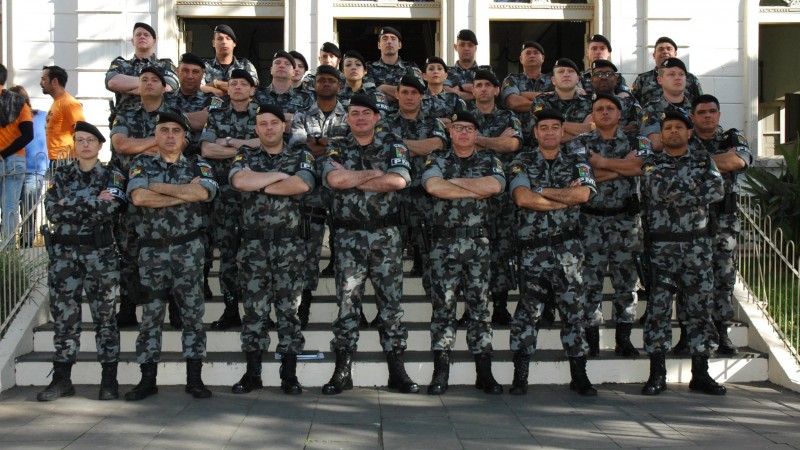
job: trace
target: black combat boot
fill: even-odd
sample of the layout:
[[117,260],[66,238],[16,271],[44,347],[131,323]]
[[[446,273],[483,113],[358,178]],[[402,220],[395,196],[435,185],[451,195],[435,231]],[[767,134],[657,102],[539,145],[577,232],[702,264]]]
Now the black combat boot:
[[434,368],[431,382],[428,388],[427,393],[430,395],[442,395],[447,391],[449,378],[450,364],[450,352],[442,350],[434,350]]
[[615,352],[618,355],[625,357],[638,356],[639,352],[633,345],[630,340],[632,328],[632,323],[624,323],[616,322],[615,339],[616,343]]
[[508,296],[508,292],[498,292],[496,293],[492,293],[493,305],[493,311],[491,320],[492,324],[499,325],[509,325],[512,319],[512,317],[507,308]]
[[678,343],[673,347],[672,352],[675,355],[688,355],[687,327],[684,323],[680,323],[680,337]]
[[387,384],[388,388],[398,390],[402,393],[419,393],[419,385],[413,381],[407,373],[404,366],[403,355],[403,350],[396,349],[385,353],[389,371],[389,376]]
[[519,350],[514,353],[514,375],[511,388],[508,392],[513,395],[523,395],[527,394],[530,357],[530,355]]
[[703,392],[710,395],[725,395],[727,391],[725,387],[717,383],[708,373],[708,365],[709,357],[704,355],[696,355],[692,357],[692,378],[689,384],[690,390]]
[[281,365],[279,369],[279,373],[281,381],[281,388],[285,394],[290,395],[302,394],[302,387],[296,375],[297,359],[297,354],[289,354],[283,353],[281,356]]
[[719,336],[719,345],[716,353],[720,355],[732,356],[740,354],[738,348],[734,346],[728,334],[728,325],[720,321],[715,321],[714,324]]
[[111,400],[119,398],[119,385],[117,379],[118,361],[102,363],[102,367],[101,380],[99,392],[99,400]]
[[476,378],[475,387],[478,389],[482,389],[485,393],[495,395],[502,394],[503,390],[502,386],[494,379],[491,366],[492,364],[492,355],[488,353],[474,354],[474,358],[476,366]]
[[73,364],[72,362],[54,362],[51,383],[43,390],[37,394],[37,401],[53,401],[61,397],[71,396],[75,395],[75,390],[71,380],[71,371]]
[[657,352],[649,355],[650,361],[650,373],[649,378],[641,390],[642,395],[651,396],[657,395],[666,390],[666,376],[667,372],[665,364],[665,354],[662,352]]
[[157,372],[157,363],[152,362],[139,365],[142,375],[140,383],[130,391],[125,394],[125,400],[132,401],[137,401],[158,393],[158,388],[156,384]]
[[228,292],[223,295],[223,300],[225,308],[220,318],[216,321],[212,322],[211,329],[216,330],[225,330],[233,328],[240,328],[242,325],[238,304],[239,303],[237,297],[233,294]]
[[136,315],[136,306],[132,300],[125,301],[123,297],[120,302],[120,308],[116,316],[116,320],[118,328],[133,327],[138,326],[138,323]]
[[600,352],[599,345],[600,336],[599,331],[599,326],[589,326],[585,328],[585,334],[589,349],[588,357],[598,357]]
[[183,323],[181,314],[174,295],[169,293],[168,299],[168,303],[169,323],[172,328],[178,330],[183,330]]
[[592,385],[586,373],[586,366],[587,360],[585,356],[580,357],[573,357],[569,358],[570,369],[572,376],[572,380],[570,384],[570,389],[575,391],[584,396],[597,396],[597,390]]
[[298,309],[298,316],[300,320],[301,324],[301,330],[306,330],[309,322],[310,314],[310,305],[313,300],[313,293],[309,290],[303,290],[302,295],[301,302]]
[[212,397],[212,392],[205,386],[202,380],[202,367],[203,363],[202,359],[187,359],[186,363],[187,383],[185,387],[185,392],[190,394],[197,399],[204,399]]
[[334,372],[329,382],[322,387],[322,394],[327,395],[332,395],[339,394],[344,390],[350,390],[353,388],[352,373],[351,374],[353,353],[347,349],[337,349],[336,354],[336,360]]
[[262,389],[263,385],[261,377],[262,369],[262,350],[257,350],[255,351],[250,351],[245,353],[246,363],[246,372],[238,382],[232,386],[232,392],[235,394],[243,394],[248,393],[256,389]]

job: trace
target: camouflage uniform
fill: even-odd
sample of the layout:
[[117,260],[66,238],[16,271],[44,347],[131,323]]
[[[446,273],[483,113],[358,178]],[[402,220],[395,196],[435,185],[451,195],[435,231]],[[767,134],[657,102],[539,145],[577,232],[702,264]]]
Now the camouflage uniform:
[[398,85],[402,77],[406,75],[410,75],[415,77],[424,82],[421,71],[417,65],[413,62],[399,59],[396,64],[392,65],[385,64],[381,59],[370,62],[366,65],[367,73],[364,81],[370,81],[374,83],[376,87],[385,84],[393,86]]
[[233,61],[230,65],[222,65],[216,58],[210,58],[205,60],[205,65],[204,84],[211,85],[216,79],[224,82],[228,81],[233,70],[240,69],[247,71],[258,86],[259,80],[257,71],[252,63],[248,60],[244,58],[239,59],[234,56]]
[[394,109],[389,106],[388,100],[385,94],[376,87],[374,83],[370,82],[364,81],[361,87],[358,91],[353,91],[349,85],[343,84],[338,94],[337,99],[345,109],[349,106],[350,99],[353,95],[360,94],[365,95],[374,99],[378,108],[381,112],[381,115],[384,117]]
[[292,88],[283,93],[277,93],[274,89],[272,84],[263,88],[257,89],[253,99],[256,104],[272,104],[280,107],[284,113],[294,114],[300,111],[307,111],[314,103],[314,98],[306,92]]
[[[297,313],[304,282],[303,268],[306,258],[302,220],[303,200],[301,195],[291,196],[269,195],[260,190],[253,192],[242,192],[241,239],[237,260],[242,275],[240,279],[240,290],[244,295],[244,312],[241,336],[242,352],[268,351],[270,340],[267,324],[272,302],[275,303],[279,342],[276,351],[285,354],[301,354],[305,343]],[[229,178],[246,168],[259,172],[279,172],[300,177],[310,188],[315,187],[314,158],[307,149],[297,148],[289,151],[285,146],[281,153],[274,155],[268,153],[261,147],[256,148],[242,147],[231,168]]]
[[688,117],[691,109],[691,102],[688,97],[684,97],[683,104],[679,107],[670,102],[662,96],[661,97],[644,105],[642,112],[642,117],[639,135],[648,136],[652,134],[660,134],[661,130],[662,116],[666,111],[678,111]]
[[[184,359],[203,359],[206,355],[206,335],[203,324],[204,304],[202,279],[204,259],[201,204],[196,202],[161,208],[140,207],[139,212],[141,218],[137,221],[136,230],[140,237],[139,268],[142,284],[148,288],[148,303],[143,305],[142,319],[136,344],[137,362],[143,364],[160,361],[162,334],[166,300],[169,295],[173,295],[180,310],[183,323],[182,341]],[[159,155],[138,155],[131,166],[127,190],[129,198],[134,190],[148,187],[149,183],[188,184],[196,177],[200,177],[200,183],[209,193],[208,201],[212,200],[218,188],[211,165],[201,157],[180,155],[176,163],[168,164]]]
[[[331,342],[331,351],[345,349],[352,352],[356,350],[359,334],[358,330],[365,279],[370,278],[374,287],[380,320],[378,328],[381,343],[384,351],[402,350],[406,349],[407,329],[399,322],[404,312],[401,305],[402,287],[402,251],[399,224],[401,194],[397,192],[369,192],[356,189],[332,190],[331,210],[335,232],[335,269],[339,313],[332,325],[334,337]],[[322,177],[323,185],[329,188],[326,175],[335,169],[332,163],[336,162],[351,170],[377,169],[402,176],[408,184],[411,180],[407,149],[398,137],[385,131],[376,129],[373,143],[362,147],[351,134],[343,138],[333,138],[329,144]]]
[[476,63],[472,66],[468,68],[463,68],[456,63],[452,66],[447,67],[447,77],[444,83],[447,86],[457,88],[464,84],[474,84],[474,75],[476,70],[486,70],[493,73],[492,67],[488,65],[479,65]]
[[[552,81],[552,75],[542,73],[537,79],[531,79],[524,72],[517,74],[509,74],[503,81],[500,91],[501,104],[504,105],[508,96],[512,94],[521,95],[522,92],[549,92],[554,91],[555,87]],[[533,135],[532,128],[532,117],[529,111],[524,112],[515,112],[521,123],[523,135],[526,142],[530,142]]]
[[[54,324],[54,362],[75,363],[80,347],[81,319],[81,299],[85,290],[93,320],[98,362],[117,362],[120,349],[119,335],[115,315],[116,308],[114,290],[119,281],[119,262],[114,245],[112,229],[125,202],[125,176],[114,167],[107,167],[98,162],[89,172],[82,172],[77,161],[56,169],[45,198],[46,217],[53,225],[52,244],[48,249],[50,256],[48,278],[51,312]],[[115,196],[114,200],[98,200],[97,196],[106,188]],[[57,203],[63,199],[64,205]]]
[[[219,282],[223,296],[229,298],[233,296],[238,302],[241,298],[238,279],[239,274],[236,261],[240,241],[239,230],[241,211],[241,193],[230,186],[226,175],[231,169],[234,157],[223,159],[210,159],[219,185],[219,194],[212,204],[212,221],[214,246],[220,250]],[[246,140],[256,138],[255,127],[258,104],[250,102],[245,111],[240,112],[233,110],[229,101],[223,108],[210,112],[200,140],[214,143],[219,138],[229,137]]]
[[622,105],[620,121],[619,122],[619,126],[624,127],[630,125],[636,125],[637,129],[641,126],[642,108],[637,99],[632,94],[628,93],[624,95],[617,95]]
[[718,335],[712,320],[712,293],[714,286],[712,255],[713,243],[709,233],[709,205],[722,200],[724,196],[724,181],[707,152],[697,152],[690,148],[686,154],[676,157],[671,156],[665,151],[652,154],[643,165],[642,194],[648,199],[644,212],[651,242],[650,255],[653,279],[644,330],[644,348],[647,353],[665,353],[670,350],[672,329],[670,323],[673,296],[680,291],[688,320],[686,325],[688,350],[691,355],[709,356],[718,347]]
[[[120,56],[114,59],[110,65],[105,77],[105,85],[108,90],[108,83],[115,75],[125,75],[138,77],[144,67],[151,66],[157,67],[164,75],[167,84],[174,92],[178,90],[179,84],[176,68],[171,59],[167,58],[159,59],[154,54],[147,58],[139,59],[135,57],[129,60],[126,60]],[[113,114],[118,114],[126,109],[139,107],[141,103],[139,95],[115,93],[115,102]]]
[[[642,106],[652,101],[657,101],[663,94],[663,88],[657,83],[658,72],[658,68],[653,69],[653,70],[639,74],[631,86],[631,91]],[[684,92],[689,103],[695,98],[703,94],[702,86],[696,76],[687,72],[686,75],[686,86]]]
[[[603,324],[602,305],[604,280],[607,273],[610,277],[615,292],[613,296],[613,317],[617,323],[633,323],[636,312],[636,283],[638,278],[632,253],[642,251],[642,233],[638,192],[638,178],[621,177],[598,184],[596,194],[581,209],[580,221],[583,233],[582,240],[585,255],[584,282],[586,293],[586,318],[589,327]],[[605,158],[623,159],[634,149],[637,157],[644,158],[652,152],[650,141],[643,137],[631,137],[618,128],[616,134],[611,140],[605,140],[598,131],[581,134],[567,144],[570,151],[586,158],[591,150]]]
[[466,102],[455,93],[443,91],[438,94],[433,94],[427,89],[422,99],[421,111],[427,116],[435,118],[450,118],[456,111],[464,111],[468,109]]
[[[310,236],[306,239],[305,244],[307,259],[305,263],[305,283],[304,290],[313,291],[317,289],[319,280],[319,265],[325,230],[325,223],[328,212],[329,199],[329,192],[322,188],[321,184],[316,184],[311,192],[304,197],[304,212],[310,222]],[[308,136],[325,137],[329,138],[346,136],[349,130],[346,118],[346,109],[338,102],[333,112],[327,117],[319,108],[316,102],[309,110],[299,112],[295,115],[292,123],[289,147],[293,148],[297,145],[305,146]],[[321,175],[323,158],[316,158],[314,171],[317,176]]]
[[577,94],[571,99],[567,100],[561,99],[556,91],[543,93],[535,99],[531,107],[531,114],[546,108],[551,108],[562,113],[566,122],[579,123],[583,123],[587,116],[592,114],[592,101],[590,96]]
[[726,131],[719,128],[710,140],[702,140],[694,133],[690,141],[690,146],[697,151],[705,151],[712,155],[725,153],[731,146],[731,137],[737,143],[734,147],[737,154],[745,163],[745,168],[738,171],[729,172],[722,174],[725,190],[725,197],[722,201],[710,205],[711,213],[715,215],[717,227],[713,248],[713,267],[714,273],[713,316],[714,321],[729,322],[734,318],[734,311],[731,302],[738,264],[736,248],[737,238],[740,232],[740,223],[736,208],[738,192],[737,181],[738,176],[752,164],[753,158],[746,139],[738,130],[733,129]]
[[[562,344],[567,356],[571,358],[583,357],[589,351],[585,335],[586,319],[585,315],[586,303],[583,276],[584,251],[579,228],[580,206],[572,206],[567,208],[544,212],[520,209],[517,216],[518,245],[521,250],[520,261],[520,275],[521,295],[510,330],[510,348],[513,353],[518,351],[530,355],[535,351],[540,318],[546,301],[554,294],[564,323],[561,332]],[[551,167],[537,148],[533,151],[519,154],[512,164],[509,192],[520,186],[531,189],[542,188],[569,188],[575,180],[595,193],[595,183],[591,168],[583,156],[573,153],[559,152]]]
[[[165,94],[164,99],[167,106],[173,109],[184,113],[197,112],[206,108],[210,111],[222,107],[222,99],[218,97],[198,90],[194,95],[188,96],[179,91]],[[188,148],[183,152],[195,153],[199,153],[200,136],[202,131],[190,130],[188,137]]]
[[[491,252],[488,224],[491,216],[491,206],[488,200],[464,199],[445,200],[433,198],[431,219],[432,248],[430,253],[433,286],[431,298],[433,309],[431,321],[431,350],[451,351],[455,343],[457,323],[456,314],[457,294],[463,293],[470,318],[467,329],[467,341],[469,349],[473,354],[491,353],[492,327],[488,311],[488,295]],[[506,182],[501,161],[492,152],[476,151],[467,158],[459,158],[451,148],[432,152],[425,163],[426,169],[422,176],[422,182],[435,177],[444,179],[494,177],[504,191]]]
[[[491,265],[490,290],[493,294],[498,293],[506,293],[512,289],[511,280],[508,268],[508,262],[514,257],[515,245],[514,220],[516,208],[508,192],[504,192],[490,200],[490,206],[491,212],[489,220],[493,220],[495,232],[491,242]],[[480,135],[487,137],[498,137],[507,128],[513,128],[516,132],[515,137],[523,142],[521,125],[514,112],[495,108],[491,114],[485,114],[476,109],[473,113],[480,124]],[[508,170],[511,162],[518,152],[512,153],[496,153],[495,156],[503,163],[504,170]]]

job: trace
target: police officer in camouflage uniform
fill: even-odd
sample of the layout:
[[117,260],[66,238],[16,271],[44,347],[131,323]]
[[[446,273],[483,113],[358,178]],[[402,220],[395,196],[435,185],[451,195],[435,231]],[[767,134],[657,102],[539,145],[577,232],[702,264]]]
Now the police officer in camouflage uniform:
[[488,312],[488,296],[491,250],[488,225],[491,209],[488,199],[503,192],[505,188],[505,178],[502,163],[492,152],[480,151],[475,142],[478,135],[479,120],[471,113],[461,111],[454,114],[449,130],[453,145],[448,149],[431,152],[426,161],[421,184],[434,197],[431,218],[432,249],[430,255],[433,271],[431,345],[434,355],[434,372],[427,394],[438,395],[445,393],[448,387],[450,356],[456,338],[456,314],[457,294],[462,291],[470,319],[467,334],[468,347],[475,359],[477,376],[475,386],[490,394],[502,394],[502,387],[494,378],[491,371],[492,329]]
[[628,91],[620,90],[615,92],[615,88],[621,75],[617,72],[617,68],[614,64],[607,60],[597,59],[591,63],[590,75],[591,85],[593,86],[594,94],[601,94],[615,95],[619,100],[622,108],[619,123],[622,130],[627,133],[638,133],[640,125],[641,115],[641,107],[637,100]]
[[683,296],[685,312],[688,317],[687,331],[689,352],[692,357],[692,377],[689,388],[712,395],[724,395],[727,390],[708,375],[708,360],[718,345],[718,337],[712,318],[714,279],[712,256],[714,243],[709,228],[709,206],[724,199],[724,181],[713,160],[707,152],[693,150],[689,146],[692,124],[688,117],[677,111],[666,111],[661,128],[661,138],[665,151],[655,153],[645,160],[641,181],[643,195],[646,199],[646,222],[649,226],[650,256],[653,280],[644,330],[644,348],[650,357],[650,376],[642,391],[642,395],[657,395],[666,389],[665,353],[670,349],[672,332],[671,323],[673,297],[680,291]]
[[247,71],[254,80],[255,85],[259,84],[258,74],[253,64],[245,58],[236,58],[233,51],[237,45],[237,38],[231,27],[222,23],[215,27],[211,44],[215,51],[215,57],[205,61],[205,69],[203,91],[207,93],[222,97],[228,94],[229,82],[233,70],[240,69]]
[[[337,100],[340,84],[341,73],[330,65],[319,65],[314,80],[316,102],[308,111],[298,111],[293,120],[289,146],[307,146],[315,156],[315,174],[321,174],[321,158],[324,154],[330,139],[334,137],[344,137],[348,132],[345,108]],[[306,254],[305,271],[305,283],[302,294],[302,301],[298,312],[303,330],[307,327],[310,313],[310,304],[313,300],[313,291],[317,289],[320,275],[319,264],[323,242],[329,202],[328,191],[318,183],[312,191],[304,197],[304,215],[309,224],[310,236],[305,241]],[[330,247],[333,248],[331,235]]]
[[102,366],[102,376],[99,394],[99,400],[118,399],[117,367],[120,348],[119,331],[116,325],[114,289],[119,281],[119,261],[114,247],[113,226],[126,199],[124,175],[112,166],[107,167],[98,161],[98,153],[106,139],[95,126],[79,120],[75,125],[74,137],[77,160],[56,169],[45,198],[46,217],[53,225],[53,232],[45,231],[45,241],[50,255],[48,276],[50,307],[54,325],[53,380],[37,397],[38,401],[51,401],[63,396],[75,395],[75,390],[71,382],[71,370],[80,349],[81,315],[81,301],[85,290],[93,320],[98,360]]
[[397,100],[396,91],[398,83],[403,76],[410,75],[422,80],[422,73],[414,62],[402,60],[399,56],[399,51],[402,47],[402,36],[397,29],[390,27],[383,27],[378,34],[378,45],[381,55],[379,60],[370,62],[368,66],[368,78],[387,96],[388,102],[392,105],[396,105]]
[[346,109],[349,105],[350,98],[357,94],[365,95],[372,98],[378,107],[383,117],[394,109],[390,107],[386,95],[374,85],[376,84],[367,77],[367,66],[364,58],[358,51],[349,51],[344,54],[342,61],[342,67],[345,83],[340,90],[338,97],[339,101]]
[[536,348],[539,321],[545,301],[554,294],[563,319],[561,334],[562,345],[569,360],[571,376],[570,388],[585,396],[598,395],[586,373],[586,355],[588,351],[585,334],[585,311],[586,305],[582,269],[584,254],[579,227],[580,205],[585,204],[596,189],[591,167],[581,154],[559,151],[564,132],[562,126],[564,119],[560,112],[552,109],[543,109],[533,113],[536,121],[534,133],[539,145],[531,152],[520,153],[512,164],[510,190],[515,203],[521,208],[518,215],[518,245],[521,250],[520,261],[520,275],[521,295],[511,327],[510,348],[514,354],[514,378],[510,394],[521,395],[527,393],[528,375],[530,358]]
[[[272,83],[262,89],[257,89],[254,98],[257,104],[274,104],[278,106],[282,109],[287,120],[286,127],[287,131],[290,130],[292,120],[295,113],[309,109],[313,103],[313,99],[311,95],[304,91],[293,88],[291,78],[293,72],[296,66],[296,62],[293,57],[288,52],[280,50],[274,54],[270,72],[272,76]],[[284,138],[289,139],[287,134]]]
[[[338,69],[342,58],[342,53],[338,46],[330,42],[324,42],[319,51],[318,60],[318,67],[323,66],[329,66]],[[313,95],[315,91],[315,73],[308,73],[303,79],[300,88],[305,91]],[[340,83],[344,85],[344,78],[340,73]]]
[[664,113],[668,111],[679,112],[688,117],[691,109],[691,99],[685,95],[686,76],[687,72],[684,63],[678,58],[669,58],[664,61],[659,68],[658,82],[663,89],[662,95],[658,98],[643,105],[640,134],[649,138],[655,151],[661,151],[663,147],[661,141],[661,121]]
[[551,74],[542,74],[542,68],[545,58],[545,51],[539,43],[534,41],[525,41],[522,45],[519,60],[523,68],[523,72],[518,74],[509,74],[504,80],[500,91],[501,103],[505,108],[514,112],[520,120],[526,142],[530,141],[532,131],[531,108],[534,100],[543,93],[554,91],[554,87]]
[[155,30],[148,24],[137,22],[133,28],[133,35],[131,42],[134,47],[134,57],[128,60],[120,56],[113,60],[105,76],[105,84],[107,89],[115,93],[116,101],[112,108],[110,121],[114,122],[112,117],[128,108],[134,108],[138,106],[140,93],[136,91],[139,86],[139,78],[142,68],[150,66],[156,67],[162,73],[166,83],[165,92],[177,91],[179,82],[175,67],[170,58],[158,59],[153,51],[157,41]]
[[722,175],[725,185],[725,196],[722,201],[710,205],[710,214],[714,216],[717,226],[713,247],[714,280],[713,307],[713,316],[715,327],[719,335],[719,345],[716,354],[733,355],[740,353],[728,337],[728,328],[734,316],[734,311],[731,303],[737,268],[737,256],[736,247],[740,226],[737,210],[737,177],[751,165],[753,160],[746,138],[735,128],[724,131],[719,125],[721,115],[719,101],[712,95],[700,95],[692,101],[692,117],[694,131],[690,144],[694,150],[704,150],[710,154]]
[[357,95],[351,98],[347,119],[351,131],[347,137],[330,139],[322,177],[323,184],[332,192],[331,209],[335,232],[337,300],[339,304],[339,313],[332,325],[334,337],[331,342],[331,350],[336,353],[336,365],[331,380],[322,387],[322,393],[328,395],[337,394],[353,386],[351,373],[352,357],[357,347],[359,320],[365,280],[369,278],[373,285],[380,318],[378,331],[389,368],[388,387],[406,393],[418,392],[419,388],[406,373],[402,357],[409,331],[399,322],[404,312],[400,303],[402,294],[402,245],[399,227],[400,197],[398,191],[407,187],[411,179],[407,148],[398,137],[387,131],[375,129],[380,118],[378,106],[368,97]]
[[[668,37],[660,37],[656,42],[652,56],[655,62],[655,69],[639,74],[634,82],[631,86],[631,91],[642,106],[652,101],[658,100],[662,94],[662,90],[661,83],[658,82],[658,76],[661,75],[659,69],[666,60],[670,58],[676,58],[678,48],[675,42]],[[686,72],[686,82],[684,88],[684,92],[690,101],[703,93],[700,83],[696,76],[690,73]]]
[[587,158],[593,170],[598,185],[596,194],[580,210],[583,246],[585,254],[584,277],[586,293],[586,319],[588,323],[586,333],[590,357],[599,356],[599,328],[603,323],[602,307],[604,278],[608,275],[614,288],[613,301],[613,316],[616,323],[615,353],[626,357],[635,356],[639,353],[629,340],[635,316],[637,300],[636,291],[637,275],[633,252],[642,252],[642,234],[638,182],[643,160],[652,150],[648,138],[627,135],[620,125],[622,106],[619,98],[615,94],[596,93],[592,113],[596,130],[578,136],[567,144],[570,151]]
[[[457,94],[446,89],[446,84],[448,77],[448,68],[444,61],[439,57],[433,56],[426,59],[423,73],[423,77],[427,84],[427,88],[422,99],[422,111],[428,116],[439,119],[444,125],[449,125],[452,115],[458,111],[467,110],[469,105]],[[472,94],[472,79],[473,75],[470,73],[469,91],[470,102],[474,108],[474,98]]]
[[[581,75],[581,86],[585,94],[591,95],[596,92],[595,90],[593,77],[594,63],[599,60],[610,61],[612,48],[610,42],[602,35],[596,34],[588,37],[585,53],[588,63],[589,70],[584,71]],[[615,94],[620,93],[626,93],[630,96],[630,90],[624,78],[621,74],[616,74],[611,92]]]
[[453,47],[456,52],[458,57],[454,65],[449,69],[445,66],[446,75],[445,90],[456,94],[463,100],[469,104],[471,110],[474,105],[474,96],[472,92],[474,72],[478,69],[492,71],[491,66],[485,65],[478,65],[475,59],[478,43],[476,35],[472,30],[467,29],[463,29],[459,31]]
[[554,91],[545,93],[537,97],[530,108],[532,113],[545,109],[553,109],[560,112],[564,117],[562,142],[567,142],[581,133],[591,131],[592,125],[587,122],[592,110],[592,102],[590,97],[577,91],[580,80],[577,65],[571,60],[567,58],[561,58],[556,61],[553,71],[552,80],[555,87]]
[[260,143],[255,133],[255,122],[258,105],[251,101],[255,88],[255,82],[247,71],[240,69],[234,69],[229,80],[229,98],[222,108],[212,111],[200,139],[202,156],[211,162],[219,184],[219,194],[212,204],[212,221],[214,244],[220,251],[219,281],[225,307],[220,319],[212,323],[211,328],[221,330],[242,326],[238,306],[241,300],[236,259],[239,243],[238,229],[240,224],[241,210],[241,194],[228,184],[227,175],[241,145],[257,147]]
[[195,398],[207,398],[212,395],[201,380],[202,362],[206,355],[206,335],[203,324],[204,304],[202,288],[202,271],[204,260],[204,247],[202,237],[203,218],[199,209],[200,203],[210,201],[217,192],[217,185],[211,165],[201,157],[195,156],[186,157],[181,153],[186,143],[185,133],[189,130],[185,117],[179,114],[159,113],[156,119],[157,124],[155,135],[158,151],[155,155],[141,155],[136,157],[130,169],[127,196],[138,208],[141,217],[136,226],[140,239],[139,267],[142,284],[148,288],[148,303],[143,305],[142,320],[136,344],[137,360],[140,365],[142,376],[140,383],[125,395],[125,400],[140,400],[157,393],[156,376],[161,353],[162,333],[166,297],[170,292],[178,303],[183,323],[182,344],[187,366],[187,383],[184,390]]
[[233,392],[239,394],[262,388],[261,372],[262,352],[269,350],[270,339],[267,319],[273,302],[276,310],[278,339],[277,352],[281,354],[281,387],[285,394],[300,394],[302,389],[296,375],[297,355],[302,352],[305,342],[297,312],[304,283],[303,268],[306,257],[304,240],[309,237],[303,223],[303,195],[315,187],[314,158],[308,148],[299,147],[290,150],[283,141],[286,120],[281,109],[276,105],[261,105],[257,112],[255,128],[261,144],[255,148],[242,146],[229,173],[230,184],[242,193],[242,227],[240,234],[242,241],[237,258],[241,273],[241,291],[245,293],[244,302],[245,311],[241,336],[242,350],[246,354],[247,371],[238,383],[233,386]]

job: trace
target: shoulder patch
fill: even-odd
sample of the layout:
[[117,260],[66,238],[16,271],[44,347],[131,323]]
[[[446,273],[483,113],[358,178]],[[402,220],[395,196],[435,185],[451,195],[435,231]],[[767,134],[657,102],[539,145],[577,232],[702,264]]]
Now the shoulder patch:
[[124,184],[124,177],[121,173],[117,171],[113,171],[112,182],[114,186],[122,188]]
[[580,163],[576,164],[577,173],[579,177],[586,177],[590,176],[591,172],[591,169],[589,165],[585,163]]
[[131,168],[129,173],[129,177],[133,177],[138,175],[142,173],[142,168],[139,166],[135,166]]
[[518,164],[515,164],[511,167],[510,172],[512,174],[517,174],[522,172],[523,171],[523,167],[521,164],[517,163]]
[[404,144],[392,144],[395,150],[395,154],[397,158],[407,158],[407,153],[408,151]]

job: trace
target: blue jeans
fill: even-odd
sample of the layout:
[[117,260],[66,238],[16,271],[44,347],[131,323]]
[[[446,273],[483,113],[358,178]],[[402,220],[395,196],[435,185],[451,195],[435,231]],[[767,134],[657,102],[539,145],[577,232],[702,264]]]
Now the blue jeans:
[[18,207],[26,170],[26,161],[24,156],[14,154],[0,162],[0,204],[2,221],[0,224],[0,236],[3,242],[9,239],[14,233],[19,222],[19,214]]
[[24,182],[20,200],[20,212],[24,222],[22,226],[20,241],[21,246],[26,247],[32,247],[36,233],[37,218],[37,212],[33,212],[26,220],[25,218],[36,205],[40,198],[43,192],[44,180],[44,176],[36,173],[27,173],[24,178]]

